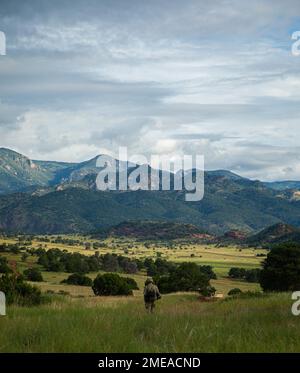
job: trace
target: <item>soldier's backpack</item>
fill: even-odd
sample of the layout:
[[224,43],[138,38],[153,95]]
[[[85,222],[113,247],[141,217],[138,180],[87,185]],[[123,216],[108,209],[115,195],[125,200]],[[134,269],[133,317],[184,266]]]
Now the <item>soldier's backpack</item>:
[[145,293],[145,301],[153,301],[157,299],[157,294],[156,287],[152,284],[148,284],[150,285],[147,285]]

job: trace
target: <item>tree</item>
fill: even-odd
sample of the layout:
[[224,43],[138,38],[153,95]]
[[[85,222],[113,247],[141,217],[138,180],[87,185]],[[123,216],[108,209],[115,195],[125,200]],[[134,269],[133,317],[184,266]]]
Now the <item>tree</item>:
[[231,289],[228,293],[229,296],[233,296],[241,294],[243,292],[238,288],[235,288]]
[[132,290],[139,290],[139,288],[136,282],[133,278],[125,277],[127,278],[123,278]]
[[60,282],[63,283],[69,284],[73,285],[86,286],[91,286],[93,285],[93,281],[88,277],[80,273],[76,273],[72,274],[66,279]]
[[259,282],[261,271],[262,270],[258,268],[256,269],[251,269],[246,271],[245,280],[248,282],[254,283]]
[[2,273],[6,274],[12,272],[12,271],[8,265],[8,263],[7,258],[3,257],[0,257],[0,273]]
[[216,291],[216,290],[213,286],[209,285],[205,286],[204,288],[200,289],[199,288],[199,292],[202,296],[207,297],[213,297],[215,295]]
[[103,270],[109,272],[117,272],[119,269],[119,265],[118,258],[116,255],[110,254],[105,254],[103,257]]
[[240,268],[234,267],[230,269],[228,274],[230,278],[242,279],[248,282],[253,282],[251,283],[259,282],[260,275],[261,271],[262,270],[258,268],[250,269]]
[[292,245],[282,245],[274,248],[269,252],[263,264],[263,269],[260,278],[260,284],[264,291],[296,291],[300,289],[300,247]]
[[230,278],[236,278],[243,279],[245,277],[246,273],[246,270],[247,269],[234,267],[230,269],[228,274]]
[[26,262],[27,259],[29,255],[27,254],[29,253],[23,253],[21,257],[22,262]]
[[124,272],[130,274],[134,274],[138,272],[138,268],[136,263],[132,261],[126,260],[123,264],[123,268]]
[[43,280],[43,278],[41,272],[38,268],[30,268],[25,270],[24,270],[23,274],[25,279],[29,281],[36,282],[42,282]]
[[0,291],[5,292],[7,304],[30,305],[36,305],[40,304],[42,300],[41,291],[36,287],[29,284],[25,283],[22,276],[9,275],[7,274],[0,277]]
[[131,287],[124,278],[120,277],[118,274],[109,273],[107,274],[97,276],[93,283],[92,289],[93,289],[95,295],[99,296],[120,295],[132,295],[133,293]]
[[170,274],[165,276],[157,277],[156,282],[159,288],[162,293],[167,293],[181,291],[198,291],[201,289],[205,289],[209,284],[209,276],[195,263],[181,263],[180,265],[170,270]]

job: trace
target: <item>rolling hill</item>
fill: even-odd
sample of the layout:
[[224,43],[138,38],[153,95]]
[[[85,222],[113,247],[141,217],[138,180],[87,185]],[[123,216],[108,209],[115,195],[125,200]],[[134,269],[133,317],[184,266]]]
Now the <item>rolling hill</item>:
[[253,245],[260,245],[260,246],[268,244],[277,244],[285,242],[293,242],[300,243],[300,229],[290,225],[282,223],[278,223],[264,229],[258,233],[247,238],[246,243]]
[[282,191],[289,189],[293,189],[300,190],[300,182],[298,181],[276,181],[274,182],[264,182],[264,185],[270,188],[275,190]]
[[204,231],[198,227],[192,224],[178,223],[174,222],[160,221],[126,221],[102,232],[108,236],[125,237],[132,237],[144,240],[151,240],[156,239],[169,240],[181,238],[199,238],[208,239],[213,237],[209,235]]

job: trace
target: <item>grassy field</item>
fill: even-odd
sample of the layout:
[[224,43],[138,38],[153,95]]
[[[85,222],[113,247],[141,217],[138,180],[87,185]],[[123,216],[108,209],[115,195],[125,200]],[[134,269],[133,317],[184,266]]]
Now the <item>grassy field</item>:
[[300,352],[300,326],[299,319],[291,314],[291,305],[290,294],[277,294],[260,298],[221,300],[213,302],[200,302],[195,294],[174,294],[165,296],[158,304],[155,315],[146,314],[143,307],[142,297],[114,297],[77,299],[68,297],[62,297],[50,304],[31,308],[13,306],[8,308],[8,317],[0,317],[0,352]]
[[[268,250],[249,248],[241,248],[236,246],[218,247],[211,245],[196,244],[177,242],[172,243],[172,249],[165,244],[158,243],[152,244],[147,244],[130,239],[120,238],[116,239],[110,238],[99,242],[106,246],[96,249],[100,254],[111,253],[140,259],[148,257],[155,258],[159,256],[170,261],[179,262],[184,262],[191,261],[200,264],[211,265],[214,269],[217,275],[226,276],[230,267],[256,268],[260,267],[263,257],[256,256],[260,254],[266,254]],[[87,242],[92,244],[100,241],[87,237],[68,235],[61,235],[61,239],[71,239],[81,241],[81,245],[69,245],[51,242],[47,243],[41,241],[37,238],[32,241],[31,247],[35,248],[42,247],[46,249],[55,248],[72,252],[79,252],[86,255],[93,255],[95,250],[85,248],[83,243]],[[12,239],[0,238],[0,243],[17,243],[18,239]],[[51,241],[55,240],[56,236],[47,236]]]
[[[191,293],[181,293],[166,295],[159,301],[154,315],[145,314],[142,292],[146,276],[143,272],[133,275],[119,275],[135,278],[140,290],[134,291],[134,296],[126,297],[95,297],[90,287],[67,285],[60,282],[70,274],[62,272],[45,272],[41,266],[44,281],[40,283],[33,283],[45,293],[50,290],[56,294],[49,296],[53,302],[41,306],[31,307],[8,306],[7,317],[0,317],[0,352],[296,352],[300,351],[300,326],[298,318],[292,315],[290,294],[276,294],[260,297],[230,299],[226,297],[229,290],[237,287],[244,291],[260,291],[259,284],[230,279],[227,275],[230,267],[259,268],[263,258],[256,254],[266,254],[267,250],[257,250],[232,246],[226,247],[177,242],[170,245],[144,243],[123,239],[109,239],[102,242],[104,246],[97,250],[100,254],[113,253],[133,258],[160,257],[176,262],[192,261],[201,264],[211,265],[219,278],[210,282],[217,290],[218,298],[210,302],[200,301],[199,295]],[[85,250],[83,242],[92,243],[96,241],[78,236],[63,236],[64,239],[75,239],[82,242],[77,245],[69,245],[50,242],[46,243],[36,238],[29,247],[57,248],[87,255],[95,254],[95,250]],[[30,256],[23,262],[21,258],[22,254],[2,253],[21,274],[27,268],[37,266],[37,256]],[[17,243],[18,239],[1,238],[0,243]],[[93,280],[98,273],[88,273]],[[51,241],[57,237],[49,237]]]
[[[227,278],[228,272],[231,267],[256,268],[260,267],[262,259],[257,254],[266,254],[266,250],[260,250],[249,248],[241,248],[233,246],[223,247],[216,247],[214,245],[191,244],[179,242],[172,243],[172,248],[159,243],[155,244],[147,244],[130,239],[117,239],[110,238],[100,242],[106,246],[96,250],[101,254],[112,253],[118,254],[132,258],[143,258],[150,257],[155,258],[159,256],[173,262],[185,262],[190,261],[204,265],[211,265],[219,279],[210,281],[217,290],[217,294],[222,295],[226,295],[230,289],[237,287],[244,291],[249,290],[253,291],[260,290],[260,285],[231,279]],[[87,287],[67,285],[59,283],[70,275],[62,272],[46,272],[40,267],[42,271],[44,282],[37,284],[43,292],[51,290],[57,293],[62,292],[66,292],[73,296],[93,296],[92,289]],[[85,255],[93,255],[95,250],[85,250],[85,242],[92,244],[99,241],[89,238],[80,236],[62,235],[61,239],[70,239],[82,242],[80,245],[71,245],[49,242],[46,243],[36,237],[29,246],[35,248],[42,247],[46,249],[55,248],[72,252],[79,252]],[[21,259],[21,254],[10,254],[0,254],[7,257],[10,262],[15,264],[21,273],[27,268],[38,265],[36,263],[37,258],[29,256],[25,263]],[[135,279],[140,289],[142,289],[146,278],[146,273],[135,274],[129,276]],[[0,243],[14,244],[18,242],[17,238],[13,239],[1,238]],[[98,273],[89,273],[88,276],[94,279]],[[58,236],[48,236],[50,241],[54,241]]]

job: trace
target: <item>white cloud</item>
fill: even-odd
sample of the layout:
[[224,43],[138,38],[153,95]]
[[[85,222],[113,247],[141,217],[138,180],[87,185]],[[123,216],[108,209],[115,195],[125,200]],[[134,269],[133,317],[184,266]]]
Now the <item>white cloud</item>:
[[203,1],[172,1],[154,0],[150,2],[134,1],[128,2],[113,0],[108,7],[102,2],[91,1],[88,8],[81,0],[73,1],[71,10],[68,2],[61,0],[58,6],[46,4],[42,12],[30,0],[31,6],[3,6],[0,19],[8,37],[8,55],[0,61],[0,125],[1,145],[16,149],[34,158],[77,161],[92,157],[104,149],[115,152],[119,146],[128,145],[130,152],[147,153],[165,153],[174,158],[177,154],[205,153],[207,168],[227,168],[249,177],[274,178],[300,178],[297,143],[300,135],[299,123],[300,59],[292,56],[290,34],[300,11],[297,0],[243,2],[235,0]]

